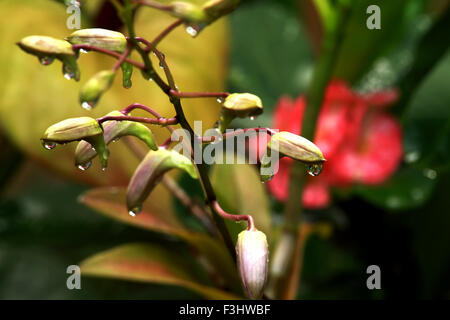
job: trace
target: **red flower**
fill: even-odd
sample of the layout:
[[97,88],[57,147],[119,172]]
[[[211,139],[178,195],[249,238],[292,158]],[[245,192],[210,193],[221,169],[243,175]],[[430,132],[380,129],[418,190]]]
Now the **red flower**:
[[[402,154],[402,135],[399,123],[382,108],[397,100],[397,93],[393,90],[374,93],[369,95],[360,95],[354,92],[343,82],[335,81],[330,83],[326,91],[322,108],[319,115],[317,128],[314,141],[322,151],[327,161],[320,176],[309,178],[302,196],[302,204],[308,208],[322,208],[330,203],[330,186],[346,186],[352,183],[375,184],[382,183],[391,176],[400,163]],[[278,103],[274,115],[273,128],[298,134],[301,134],[301,124],[306,102],[303,96],[294,101],[286,97],[281,97]],[[280,160],[279,171],[268,184],[269,191],[278,199],[282,201],[287,198],[292,160],[284,158]]]

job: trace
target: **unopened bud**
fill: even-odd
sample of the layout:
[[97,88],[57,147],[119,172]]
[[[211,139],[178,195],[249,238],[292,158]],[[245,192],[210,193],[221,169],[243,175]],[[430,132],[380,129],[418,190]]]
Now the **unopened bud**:
[[241,279],[246,292],[250,299],[258,299],[262,297],[267,279],[269,253],[266,235],[262,232],[254,229],[252,230],[245,230],[240,233],[236,245],[236,249],[237,261]]
[[[102,124],[104,131],[104,140],[107,146],[111,142],[115,141],[124,136],[134,136],[145,142],[150,149],[154,150],[158,150],[155,140],[151,131],[148,127],[141,123],[126,120],[120,121],[110,120],[112,121],[106,121]],[[77,146],[75,153],[75,164],[77,167],[82,166],[90,162],[97,154],[96,150],[92,148],[91,144],[86,141],[80,141]],[[124,116],[120,111],[113,111],[105,116]]]
[[142,204],[162,178],[165,173],[174,168],[177,168],[185,171],[193,178],[197,178],[197,174],[195,167],[190,159],[173,150],[168,150],[160,147],[157,151],[149,151],[134,173],[129,183],[127,191],[127,206],[130,214],[134,215],[140,210],[136,210],[136,208],[141,208]]
[[239,118],[254,117],[260,115],[263,111],[263,106],[261,100],[258,96],[248,93],[234,93],[227,96],[223,104],[221,113],[219,130],[223,133],[234,118]]
[[46,36],[27,36],[17,43],[20,48],[26,52],[34,55],[43,56],[64,55],[68,55],[75,56],[70,43],[64,40],[61,40]]
[[321,151],[314,143],[303,137],[286,131],[275,133],[268,144],[268,146],[271,150],[277,152],[282,156],[286,156],[291,158],[308,164],[319,163],[326,161]]
[[102,94],[108,90],[112,84],[115,76],[115,72],[111,70],[104,70],[97,73],[90,79],[85,83],[80,92],[80,97],[79,97],[82,107],[88,110],[92,109],[98,102]]
[[78,30],[72,33],[67,39],[71,44],[77,44],[90,45],[113,51],[118,52],[122,52],[126,49],[127,41],[125,37],[122,33],[105,29],[97,28],[92,28],[90,29],[84,29]]
[[198,6],[192,3],[185,2],[179,1],[175,1],[170,4],[172,8],[171,11],[172,15],[183,20],[185,22],[201,22],[205,21],[206,17],[201,7]]
[[235,10],[238,6],[240,4],[241,0],[210,0],[203,5],[203,9],[208,19],[208,23],[211,23],[221,17],[230,13]]
[[95,119],[88,117],[80,117],[78,118],[70,118],[57,123],[49,127],[45,132],[41,139],[45,147],[56,143],[63,144],[75,141],[84,140],[91,144],[99,155],[100,160],[103,166],[106,167],[107,158],[109,154],[103,137],[103,131],[101,126]]
[[41,64],[48,65],[52,63],[55,58],[59,60],[63,63],[63,68],[62,68],[64,76],[68,79],[73,79],[79,82],[80,76],[80,72],[77,65],[75,52],[72,49],[72,45],[67,41],[45,36],[29,36],[24,38],[17,44],[21,49],[30,54],[37,56]]

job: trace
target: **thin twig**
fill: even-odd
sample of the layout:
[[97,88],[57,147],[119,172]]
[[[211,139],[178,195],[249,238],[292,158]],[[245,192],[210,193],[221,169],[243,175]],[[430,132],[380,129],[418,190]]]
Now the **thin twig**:
[[173,96],[181,98],[209,98],[207,97],[214,98],[225,98],[229,96],[229,93],[225,92],[182,92],[175,90],[170,90],[170,95]]
[[222,209],[217,201],[213,201],[213,206],[215,210],[219,215],[225,219],[231,220],[237,222],[246,220],[248,224],[248,226],[247,230],[254,230],[255,228],[253,217],[249,215],[236,215],[227,213],[226,211]]
[[128,116],[125,115],[121,116],[105,116],[97,119],[97,122],[101,124],[102,123],[106,121],[129,121],[145,123],[164,126],[172,124],[178,124],[178,121],[176,117],[170,118],[148,118],[142,117]]

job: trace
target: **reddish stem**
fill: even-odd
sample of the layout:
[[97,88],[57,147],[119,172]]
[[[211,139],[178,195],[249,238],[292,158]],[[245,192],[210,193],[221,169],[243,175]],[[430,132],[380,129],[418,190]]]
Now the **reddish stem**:
[[246,220],[248,224],[247,230],[254,230],[255,228],[254,222],[252,216],[248,215],[236,215],[230,214],[225,211],[220,207],[219,203],[215,200],[212,203],[214,209],[222,218],[235,221],[241,221]]
[[[120,59],[122,55],[118,53],[113,51],[90,45],[80,44],[76,44],[78,45],[72,45],[72,49],[75,51],[76,50],[83,49],[89,51],[94,51],[106,54],[107,55]],[[129,63],[137,67],[142,70],[145,70],[145,65],[142,63],[136,61],[129,58],[124,58],[122,62],[124,61]]]
[[116,62],[112,68],[112,71],[117,71],[128,56],[130,53],[132,48],[128,42],[126,50],[124,51],[120,57]]
[[[244,128],[246,129],[241,129],[235,130],[231,132],[226,132],[222,134],[222,139],[226,139],[229,138],[234,137],[252,130],[253,131],[258,133],[261,132],[265,132],[272,136],[272,135],[276,134],[274,130],[269,128]],[[216,140],[216,136],[213,136],[209,137],[201,137],[202,141],[202,142],[206,143],[215,141]]]
[[141,117],[127,116],[123,115],[125,116],[105,116],[97,119],[97,122],[100,124],[106,121],[130,121],[146,123],[165,126],[165,125],[178,124],[178,120],[176,117],[172,118],[157,118],[159,119]]

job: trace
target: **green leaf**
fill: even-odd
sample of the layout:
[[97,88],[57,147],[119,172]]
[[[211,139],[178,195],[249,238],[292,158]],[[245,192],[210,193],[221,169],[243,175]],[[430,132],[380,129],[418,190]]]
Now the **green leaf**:
[[[352,83],[358,80],[367,70],[372,64],[377,57],[386,52],[392,44],[396,41],[398,36],[405,32],[404,24],[407,11],[406,8],[414,1],[393,1],[371,0],[352,1],[352,14],[348,23],[345,38],[342,43],[339,51],[336,65],[334,71],[334,77],[346,80]],[[366,27],[366,21],[370,15],[366,13],[366,9],[371,5],[376,5],[380,7],[381,15],[381,29],[377,29],[371,30]]]
[[385,184],[378,186],[361,186],[355,187],[355,192],[368,201],[379,207],[391,210],[406,210],[423,205],[430,196],[431,195],[435,185],[434,177],[427,171],[422,171],[412,168],[402,168],[387,182]]
[[[270,242],[271,239],[271,218],[267,194],[260,180],[259,174],[254,166],[243,164],[225,164],[221,165],[217,164],[213,168],[211,176],[211,181],[217,194],[218,200],[223,209],[232,214],[244,214],[252,215],[257,228],[266,234]],[[226,221],[235,242],[237,239],[237,234],[246,227],[245,222],[238,223]]]
[[208,286],[196,274],[195,267],[186,257],[182,252],[176,251],[160,245],[152,244],[126,244],[95,255],[83,261],[80,265],[81,271],[83,276],[93,276],[113,278],[141,282],[153,282],[171,285],[186,287],[210,299],[237,299],[238,297],[224,291]]
[[[116,81],[94,110],[88,112],[78,105],[78,95],[81,84],[65,80],[61,75],[61,64],[57,61],[48,66],[42,66],[36,58],[23,52],[15,43],[27,35],[38,34],[51,36],[62,40],[72,32],[65,27],[67,18],[66,7],[57,2],[46,0],[1,0],[0,5],[0,12],[7,12],[0,22],[0,82],[0,127],[20,150],[46,167],[66,176],[95,186],[114,185],[123,185],[127,183],[138,163],[126,146],[120,142],[111,145],[107,171],[103,172],[95,160],[90,169],[81,173],[73,164],[73,156],[74,146],[59,147],[50,152],[41,147],[39,138],[48,126],[67,118],[83,116],[99,117],[137,101],[146,104],[157,107],[157,111],[164,116],[173,116],[174,110],[166,95],[153,83],[138,77],[133,78],[133,88],[129,90],[123,89],[121,81]],[[180,91],[223,91],[225,75],[228,37],[225,18],[204,29],[199,36],[193,39],[180,27],[159,44],[159,49],[164,52]],[[188,121],[202,120],[204,128],[213,126],[217,119],[220,107],[214,99],[194,99],[182,102]],[[173,21],[172,17],[154,10],[147,10],[137,12],[135,27],[138,34],[146,36],[150,40],[155,37]],[[111,69],[116,60],[95,52],[80,55],[78,61],[83,83],[100,70]],[[157,142],[161,143],[167,139],[167,129],[151,126]],[[151,57],[158,73],[164,78],[164,72],[158,68],[156,59]],[[133,115],[144,116],[144,112],[136,110]],[[88,26],[90,21],[83,21],[83,26]],[[142,150],[146,150],[145,146],[138,145]],[[140,59],[135,54],[132,59]],[[88,15],[82,15],[83,20]]]
[[167,199],[167,190],[160,185],[158,185],[143,206],[141,213],[134,217],[130,216],[126,207],[126,190],[123,188],[101,188],[93,189],[83,194],[79,199],[82,203],[106,216],[123,223],[147,230],[163,233],[181,238],[197,250],[201,254],[207,258],[220,275],[226,279],[228,285],[236,292],[240,292],[240,283],[235,265],[223,243],[205,234],[190,231],[181,223],[173,209],[171,201],[165,201],[162,199]]

